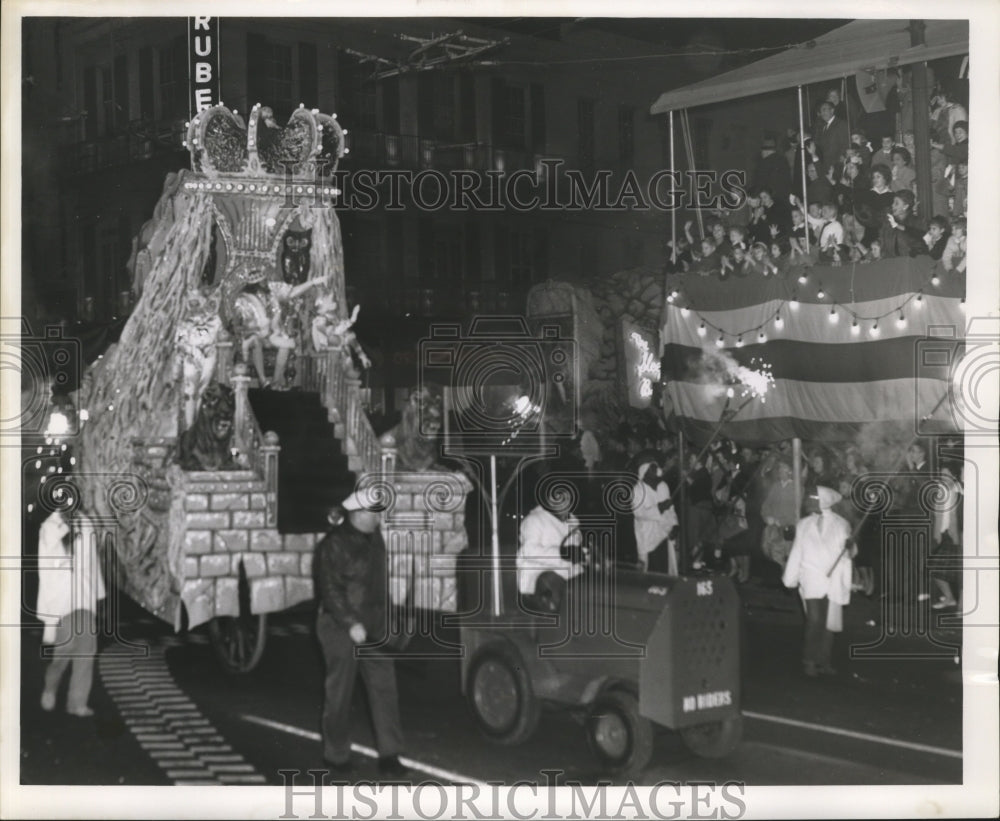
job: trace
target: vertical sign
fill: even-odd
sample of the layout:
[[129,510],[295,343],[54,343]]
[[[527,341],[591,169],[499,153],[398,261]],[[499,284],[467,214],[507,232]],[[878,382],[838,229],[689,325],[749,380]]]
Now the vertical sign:
[[661,379],[661,365],[658,353],[660,347],[654,334],[623,318],[621,322],[622,344],[621,364],[623,368],[629,403],[631,407],[642,408],[650,406],[655,386]]
[[220,102],[219,38],[219,21],[217,17],[189,17],[188,22],[188,43],[190,88],[189,107],[191,116]]

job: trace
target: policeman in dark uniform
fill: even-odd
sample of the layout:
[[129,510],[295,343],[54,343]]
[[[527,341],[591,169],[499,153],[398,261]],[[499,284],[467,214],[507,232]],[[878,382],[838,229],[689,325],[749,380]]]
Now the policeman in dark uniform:
[[[320,601],[317,630],[326,666],[322,729],[324,760],[335,776],[349,776],[353,769],[351,758],[351,704],[356,675],[359,670],[367,690],[379,759],[378,763],[380,775],[398,780],[408,772],[398,759],[403,743],[394,661],[390,656],[381,655],[373,648],[385,640],[388,596],[388,581],[386,549],[379,527],[380,517],[373,495],[362,490],[351,495],[341,505],[345,519],[335,510],[329,521],[336,526],[317,544],[315,557],[317,597]],[[369,645],[362,656],[356,652],[362,645]]]

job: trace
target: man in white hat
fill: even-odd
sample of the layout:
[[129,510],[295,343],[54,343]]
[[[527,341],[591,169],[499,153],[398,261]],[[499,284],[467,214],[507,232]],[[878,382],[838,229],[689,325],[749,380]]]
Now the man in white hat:
[[662,469],[654,460],[648,459],[641,462],[637,473],[639,480],[634,486],[631,503],[634,517],[634,528],[638,558],[644,569],[649,569],[650,556],[661,544],[665,545],[667,553],[667,571],[670,576],[678,575],[678,567],[675,541],[670,540],[670,535],[678,521],[668,487],[663,478]]
[[[359,670],[366,687],[379,757],[379,774],[399,779],[407,772],[399,760],[403,745],[397,686],[393,658],[372,652],[386,639],[386,618],[388,606],[388,571],[385,545],[379,528],[381,515],[379,501],[371,489],[360,489],[341,503],[346,519],[335,510],[329,521],[336,526],[317,544],[315,557],[317,597],[320,601],[317,628],[326,668],[322,728],[324,760],[335,776],[345,777],[351,774],[351,705],[356,675]],[[359,645],[369,645],[369,651],[359,656],[356,651]]]
[[856,552],[849,522],[831,509],[842,497],[837,491],[819,485],[806,501],[812,512],[797,523],[794,541],[782,577],[786,587],[798,587],[804,605],[806,621],[803,655],[804,672],[809,677],[836,674],[831,662],[834,633],[842,630],[842,606],[849,604],[852,578],[851,559]]

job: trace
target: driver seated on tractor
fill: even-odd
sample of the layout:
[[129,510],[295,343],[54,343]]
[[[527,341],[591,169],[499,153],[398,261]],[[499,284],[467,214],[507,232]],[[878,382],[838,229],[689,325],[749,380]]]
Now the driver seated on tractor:
[[522,520],[520,530],[520,544],[516,559],[518,589],[523,601],[529,608],[554,612],[559,609],[568,581],[582,572],[582,539],[578,521],[570,512],[571,505],[568,499],[547,499],[534,508]]

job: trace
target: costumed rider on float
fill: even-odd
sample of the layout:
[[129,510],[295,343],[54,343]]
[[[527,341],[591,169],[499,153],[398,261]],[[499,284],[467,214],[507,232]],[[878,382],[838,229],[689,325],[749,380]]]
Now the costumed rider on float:
[[583,572],[586,555],[578,520],[570,513],[571,499],[553,493],[529,512],[520,523],[520,542],[516,560],[518,590],[525,609],[557,612],[565,595],[568,581]]

